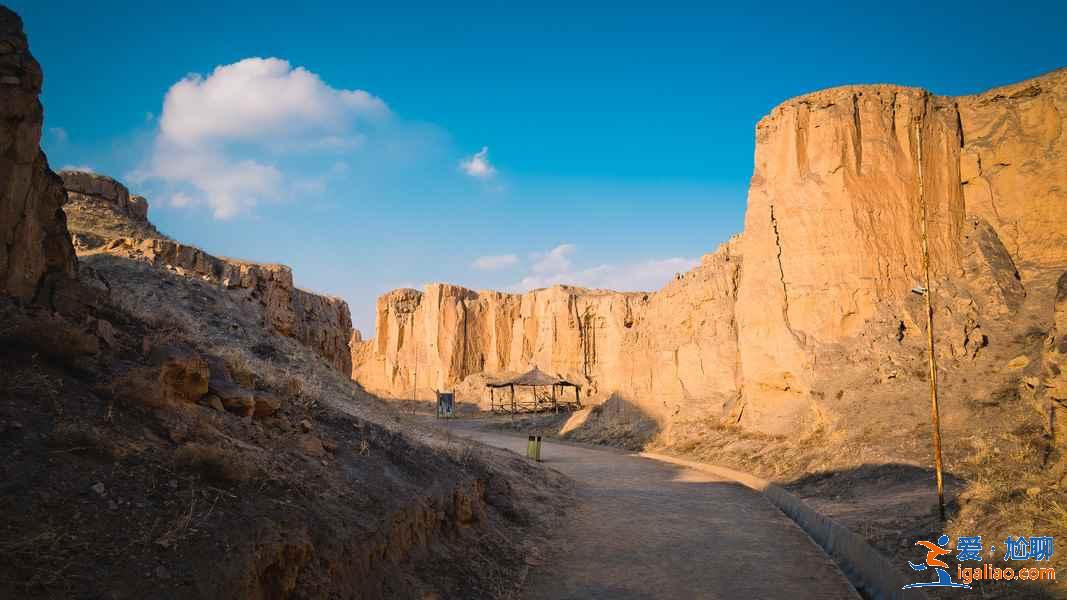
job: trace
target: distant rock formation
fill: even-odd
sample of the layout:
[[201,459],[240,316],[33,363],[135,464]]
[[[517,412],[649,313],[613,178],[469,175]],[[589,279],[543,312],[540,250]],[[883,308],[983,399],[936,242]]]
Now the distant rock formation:
[[85,171],[65,170],[59,173],[64,185],[69,201],[94,201],[98,203],[110,204],[113,209],[135,221],[143,223],[148,222],[148,201],[142,196],[131,196],[127,187],[111,177]]
[[348,304],[338,298],[311,293],[295,287],[291,268],[277,264],[263,264],[213,256],[198,248],[174,241],[159,233],[147,218],[149,202],[142,196],[131,195],[125,185],[108,176],[81,171],[61,172],[68,199],[65,211],[69,216],[75,247],[82,253],[105,253],[143,261],[159,267],[166,267],[181,276],[198,278],[245,295],[247,301],[261,308],[266,324],[281,334],[299,341],[312,349],[339,371],[348,374],[351,369],[349,340],[353,332]]
[[921,298],[910,290],[922,283],[921,220],[925,204],[938,324],[938,352],[948,360],[970,361],[989,343],[988,328],[1011,321],[1033,283],[1067,266],[1067,164],[1063,131],[1067,122],[1067,71],[1063,70],[968,98],[941,97],[917,88],[883,85],[839,87],[799,97],[779,105],[756,126],[757,145],[744,232],[657,293],[633,294],[558,286],[521,295],[472,291],[445,284],[392,292],[379,299],[376,339],[353,344],[353,377],[376,393],[409,398],[417,375],[417,395],[536,365],[544,370],[582,379],[594,401],[616,396],[658,418],[719,415],[758,431],[783,434],[820,415],[827,391],[819,387],[840,365],[866,363],[876,373],[896,346],[919,339],[926,326]]
[[51,284],[59,280],[76,278],[77,262],[69,237],[62,208],[65,198],[61,180],[49,169],[46,157],[39,147],[44,110],[38,99],[43,80],[40,66],[30,53],[20,17],[5,7],[0,6],[0,133],[0,180],[7,182],[0,191],[0,294],[10,295],[24,301],[48,299]]
[[736,333],[732,316],[741,264],[734,239],[656,294],[626,293],[561,286],[520,294],[478,292],[446,284],[430,284],[424,292],[408,289],[396,290],[379,298],[375,338],[364,342],[352,341],[354,378],[369,389],[383,395],[409,397],[417,374],[419,397],[427,397],[433,389],[450,389],[474,374],[518,373],[533,365],[584,383],[586,396],[601,399],[615,392],[634,399],[656,398],[655,412],[717,413],[738,394],[735,364]]
[[339,298],[312,293],[295,287],[291,269],[285,265],[255,263],[213,256],[195,247],[164,239],[146,239],[118,238],[109,242],[102,250],[106,253],[144,261],[156,266],[169,268],[181,276],[198,278],[244,294],[247,300],[261,305],[268,325],[283,335],[296,339],[319,354],[339,371],[348,374],[351,369],[351,355],[348,343],[353,331],[349,308],[346,302]]

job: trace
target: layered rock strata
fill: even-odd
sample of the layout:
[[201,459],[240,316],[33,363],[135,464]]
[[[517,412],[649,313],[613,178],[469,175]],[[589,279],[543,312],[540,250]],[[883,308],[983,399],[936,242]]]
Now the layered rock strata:
[[131,196],[128,189],[123,184],[108,176],[84,171],[66,170],[59,173],[67,193],[68,200],[72,202],[82,201],[100,203],[109,205],[116,211],[137,222],[146,223],[148,219],[148,201],[142,196]]
[[236,293],[244,294],[247,300],[261,306],[266,324],[281,334],[298,340],[321,356],[339,371],[349,373],[351,369],[351,355],[348,343],[353,331],[348,303],[339,298],[312,293],[295,287],[291,268],[284,265],[247,262],[213,256],[198,248],[163,239],[147,239],[120,238],[109,241],[103,251],[111,254],[144,261],[156,266],[167,267],[180,276],[193,277],[219,285]]

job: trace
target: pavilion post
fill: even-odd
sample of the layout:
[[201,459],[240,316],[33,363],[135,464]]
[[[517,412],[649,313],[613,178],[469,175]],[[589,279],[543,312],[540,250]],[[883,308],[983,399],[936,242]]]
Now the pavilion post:
[[513,416],[516,411],[515,389],[514,384],[510,385],[511,401],[511,412]]
[[578,409],[581,409],[582,407],[579,396],[579,388],[580,387],[576,386],[574,388],[576,404]]
[[556,385],[552,385],[552,400],[554,411],[557,415],[559,411],[558,409],[557,396]]

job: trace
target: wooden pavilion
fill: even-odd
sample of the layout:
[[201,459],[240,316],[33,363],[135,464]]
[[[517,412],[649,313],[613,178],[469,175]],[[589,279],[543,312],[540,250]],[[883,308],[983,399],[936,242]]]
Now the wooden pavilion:
[[[485,384],[490,393],[490,407],[493,412],[507,414],[553,411],[558,412],[561,408],[565,410],[576,410],[582,408],[580,397],[580,386],[560,377],[547,374],[535,367],[529,371],[515,377],[495,381]],[[525,399],[516,395],[516,387],[529,389],[532,393]],[[573,401],[566,398],[566,388],[574,389]]]

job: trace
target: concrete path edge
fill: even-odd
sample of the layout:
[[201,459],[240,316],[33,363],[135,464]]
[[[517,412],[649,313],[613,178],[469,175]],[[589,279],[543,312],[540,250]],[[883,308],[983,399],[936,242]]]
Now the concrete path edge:
[[878,551],[852,531],[813,509],[800,499],[780,486],[750,474],[723,467],[653,452],[639,452],[639,456],[707,472],[734,480],[749,488],[762,493],[768,500],[788,516],[836,562],[853,586],[866,597],[875,600],[905,600],[922,599],[927,597],[920,589],[902,590],[903,586],[913,582],[902,577],[897,568]]

